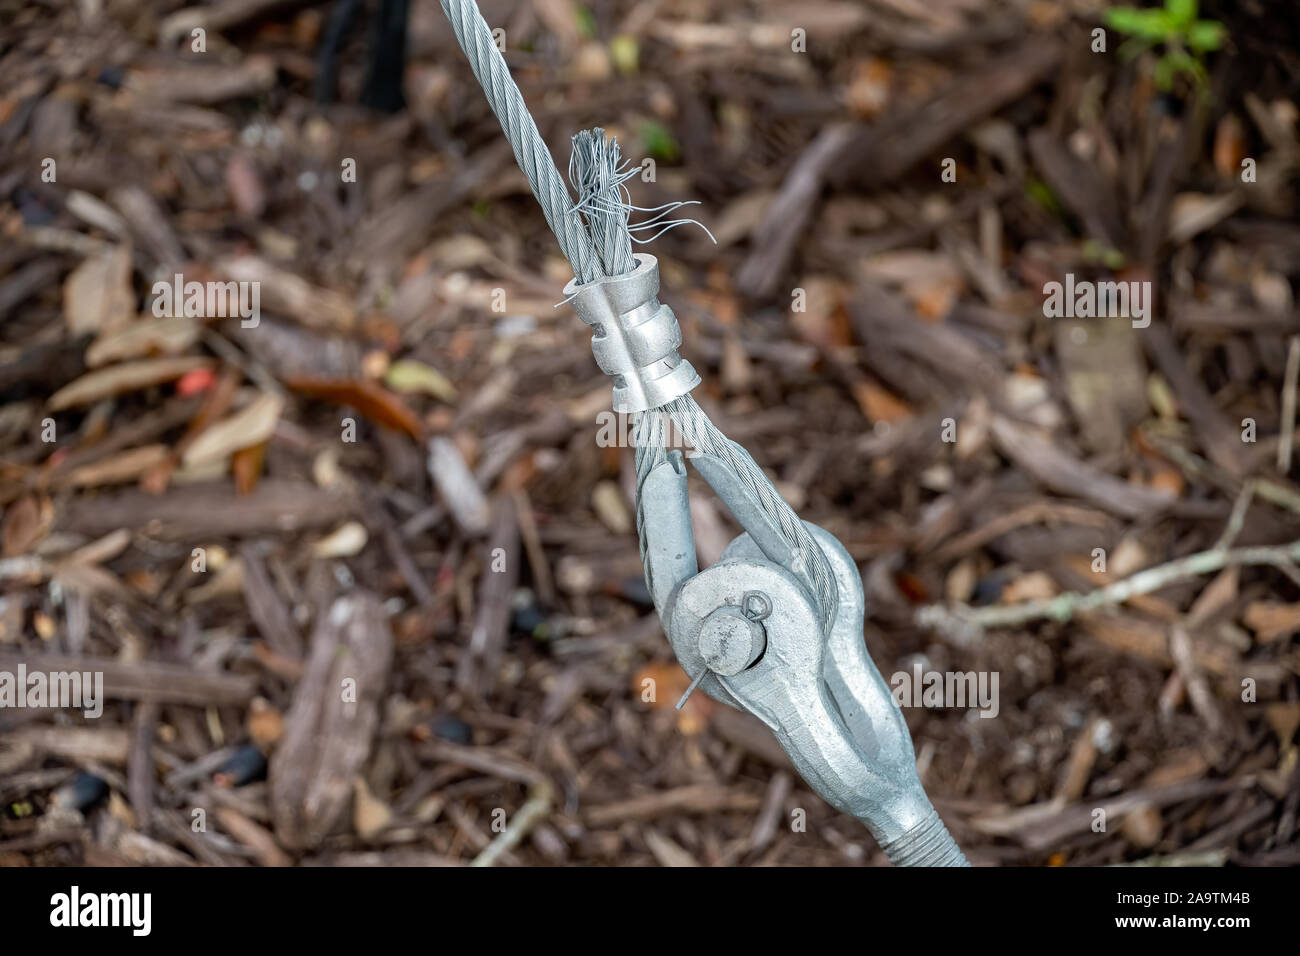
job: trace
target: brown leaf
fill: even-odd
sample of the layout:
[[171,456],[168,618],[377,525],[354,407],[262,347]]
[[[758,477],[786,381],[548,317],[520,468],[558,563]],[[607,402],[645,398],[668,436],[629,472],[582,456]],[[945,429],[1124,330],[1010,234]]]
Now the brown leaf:
[[263,393],[250,403],[227,418],[205,429],[182,454],[183,465],[191,468],[221,460],[242,449],[265,442],[274,430],[283,409],[284,400],[279,395]]
[[284,721],[282,713],[263,698],[258,697],[251,701],[246,720],[246,727],[253,742],[265,752],[274,747],[283,735]]
[[845,92],[845,100],[850,109],[863,118],[873,118],[883,111],[889,100],[893,71],[888,62],[878,58],[872,58],[855,63],[850,83]]
[[261,296],[259,308],[269,311],[287,314],[306,327],[334,331],[348,331],[356,325],[356,311],[350,299],[335,291],[314,286],[298,275],[257,257],[244,256],[223,261],[217,264],[217,270],[232,280],[258,282]]
[[215,386],[207,389],[202,404],[190,421],[185,433],[177,443],[166,460],[160,462],[149,470],[141,479],[140,488],[150,494],[160,495],[165,492],[182,457],[210,425],[226,413],[234,399],[242,374],[238,369],[228,366],[216,380]]
[[1002,599],[1005,604],[1013,604],[1031,600],[1040,600],[1054,597],[1058,592],[1051,575],[1043,571],[1032,571],[1018,577],[1007,585],[1003,592]]
[[1282,636],[1300,630],[1300,603],[1290,604],[1267,601],[1257,601],[1249,604],[1245,610],[1243,621],[1254,633],[1260,642],[1269,643]]
[[193,319],[184,317],[145,318],[118,328],[105,329],[86,351],[85,359],[87,366],[95,367],[156,354],[171,355],[182,353],[197,341],[201,331],[199,323]]
[[241,152],[231,156],[225,168],[225,185],[235,207],[242,215],[252,218],[258,218],[266,207],[266,191],[257,168],[249,156]]
[[[691,683],[691,679],[676,662],[650,662],[633,677],[633,689],[640,700],[649,694],[648,705],[657,710],[673,710]],[[717,705],[705,694],[698,691],[692,694],[685,707],[675,713],[678,731],[688,736],[696,734],[703,730]]]
[[1244,125],[1239,117],[1233,113],[1226,113],[1220,121],[1216,129],[1213,151],[1214,166],[1219,175],[1225,178],[1235,179],[1241,169],[1241,163],[1246,154],[1245,135]]
[[130,285],[131,252],[126,245],[117,245],[85,260],[68,276],[63,289],[63,311],[68,330],[74,337],[107,329],[129,322],[134,314],[134,298]]
[[2,530],[3,550],[4,557],[9,558],[24,554],[46,534],[51,526],[53,515],[52,507],[48,498],[32,493],[17,499],[6,511]]
[[153,444],[120,452],[101,461],[92,463],[71,471],[62,481],[75,487],[96,487],[104,485],[132,482],[147,472],[170,459],[171,455],[169,447],[162,444]]
[[268,441],[263,441],[234,452],[232,459],[232,469],[237,493],[241,495],[251,494],[255,490],[262,473]]
[[354,796],[353,805],[353,820],[356,834],[364,840],[372,839],[392,823],[394,815],[390,806],[371,792],[365,781],[360,775],[353,779]]
[[870,421],[895,423],[911,417],[912,411],[909,405],[881,386],[869,380],[864,380],[854,383],[852,390],[854,397],[863,413]]
[[144,360],[110,367],[88,373],[60,389],[48,400],[48,409],[55,411],[90,404],[104,398],[133,391],[174,380],[196,369],[210,368],[215,364],[211,359],[198,357],[177,357]]
[[401,431],[417,441],[424,439],[424,425],[418,416],[395,394],[373,381],[362,379],[325,379],[300,377],[287,380],[286,385],[296,393],[335,404],[354,408],[365,417],[394,430]]

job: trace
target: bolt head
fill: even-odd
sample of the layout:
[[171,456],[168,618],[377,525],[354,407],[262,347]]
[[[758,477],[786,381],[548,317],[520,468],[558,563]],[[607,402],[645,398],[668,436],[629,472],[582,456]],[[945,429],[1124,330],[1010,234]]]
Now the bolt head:
[[766,636],[762,625],[746,617],[738,608],[728,606],[716,609],[703,623],[699,637],[699,650],[710,670],[722,676],[734,676],[747,668],[761,656],[766,646]]

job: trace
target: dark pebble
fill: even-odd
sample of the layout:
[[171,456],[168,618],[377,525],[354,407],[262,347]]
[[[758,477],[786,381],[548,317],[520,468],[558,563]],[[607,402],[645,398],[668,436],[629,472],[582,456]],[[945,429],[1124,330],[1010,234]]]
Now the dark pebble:
[[472,729],[468,724],[451,714],[440,714],[431,721],[430,727],[434,736],[446,741],[461,745],[469,745],[472,741]]
[[79,773],[52,795],[52,803],[57,807],[85,812],[103,801],[109,795],[109,785],[104,779],[85,771]]
[[237,787],[266,778],[267,764],[265,756],[258,747],[250,744],[241,747],[217,770],[213,777],[214,782],[227,787]]
[[103,68],[99,73],[97,78],[98,82],[114,90],[120,89],[123,83],[125,76],[125,71],[122,66],[111,65]]

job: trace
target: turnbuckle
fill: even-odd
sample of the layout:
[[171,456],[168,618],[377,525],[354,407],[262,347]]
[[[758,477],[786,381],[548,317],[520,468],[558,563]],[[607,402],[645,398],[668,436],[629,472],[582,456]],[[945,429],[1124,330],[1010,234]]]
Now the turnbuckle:
[[647,583],[676,657],[698,688],[718,701],[755,715],[770,729],[804,780],[832,806],[861,820],[896,865],[969,865],[927,798],[918,775],[912,741],[901,712],[867,652],[863,635],[864,599],[860,571],[835,536],[814,524],[803,522],[832,567],[839,600],[829,624],[823,628],[812,590],[791,548],[727,465],[713,456],[694,452],[690,459],[744,529],[712,567],[698,570],[690,517],[685,463],[681,451],[672,451],[644,477],[638,499],[645,544]]

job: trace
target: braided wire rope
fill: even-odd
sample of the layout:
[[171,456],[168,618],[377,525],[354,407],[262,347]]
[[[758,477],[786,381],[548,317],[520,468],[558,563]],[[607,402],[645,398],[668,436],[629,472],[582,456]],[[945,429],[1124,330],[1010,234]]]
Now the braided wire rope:
[[790,570],[810,583],[812,592],[818,606],[823,627],[828,628],[834,620],[838,605],[838,588],[828,561],[799,517],[779,493],[744,448],[726,437],[712,422],[690,394],[675,399],[661,409],[668,414],[687,442],[700,451],[716,456],[729,466],[766,514],[775,519],[783,537],[794,549],[796,556]]
[[494,40],[491,30],[472,0],[441,0],[441,6],[498,121],[561,249],[580,281],[589,282],[602,276],[591,238],[573,210],[572,200],[548,149]]
[[[580,283],[625,273],[635,269],[628,218],[632,207],[622,196],[629,173],[620,167],[618,146],[598,129],[575,137],[569,175],[581,194],[576,208],[549,151],[474,0],[440,0],[443,10],[556,238]],[[640,490],[652,467],[665,460],[666,429],[662,416],[666,414],[691,446],[724,461],[773,520],[796,553],[794,572],[809,581],[824,627],[829,628],[838,607],[837,588],[828,561],[796,514],[742,447],[726,438],[689,394],[633,418],[637,482],[637,529],[643,567],[647,569],[645,525]],[[683,204],[677,203],[665,207],[670,211]]]

